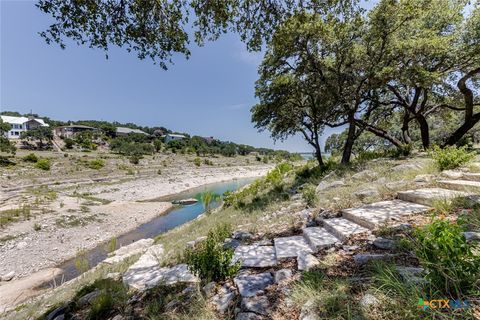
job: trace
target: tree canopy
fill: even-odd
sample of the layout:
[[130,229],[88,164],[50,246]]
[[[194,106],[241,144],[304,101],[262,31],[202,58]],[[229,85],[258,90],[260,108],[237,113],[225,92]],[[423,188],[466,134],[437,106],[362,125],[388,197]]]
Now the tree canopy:
[[132,0],[112,1],[86,0],[82,1],[40,0],[36,6],[52,17],[55,22],[41,34],[49,44],[54,42],[65,48],[65,39],[107,51],[111,45],[119,46],[136,53],[141,60],[148,57],[165,69],[175,54],[190,55],[189,45],[192,41],[199,45],[218,39],[223,33],[232,32],[238,34],[249,50],[267,49],[259,71],[259,79],[256,84],[256,95],[260,102],[252,108],[252,121],[259,130],[269,130],[274,139],[284,139],[293,134],[301,134],[314,149],[320,165],[324,165],[318,139],[326,127],[346,126],[345,133],[331,139],[332,145],[342,146],[342,163],[349,162],[353,150],[359,146],[356,141],[366,134],[369,141],[376,141],[379,148],[393,147],[406,152],[414,147],[429,148],[432,143],[444,146],[461,143],[466,134],[471,134],[480,119],[480,9],[478,1],[458,0],[380,0],[369,12],[363,9],[357,0],[301,0],[185,1]]

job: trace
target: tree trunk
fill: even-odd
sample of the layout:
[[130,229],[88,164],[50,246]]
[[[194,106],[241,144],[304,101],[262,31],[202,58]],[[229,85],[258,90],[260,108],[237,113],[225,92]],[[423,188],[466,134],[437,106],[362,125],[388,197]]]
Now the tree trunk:
[[317,131],[315,131],[313,135],[314,141],[313,140],[314,144],[316,157],[320,167],[324,167],[324,164],[321,151],[321,147],[319,141],[319,136]]
[[450,135],[447,139],[443,145],[443,147],[447,146],[451,146],[454,145],[460,141],[465,134],[477,124],[480,120],[480,113],[476,113],[478,114],[473,115],[470,121],[466,122]]
[[463,124],[455,131],[448,137],[443,146],[453,145],[457,143],[464,135],[480,121],[480,113],[474,114],[474,97],[473,92],[467,85],[467,81],[480,72],[480,68],[475,68],[477,69],[472,70],[464,76],[458,81],[457,86],[459,90],[464,96],[465,110],[465,119]]
[[349,122],[349,126],[347,138],[345,143],[341,161],[342,164],[346,164],[350,162],[353,147],[356,137],[356,127],[355,122],[353,117],[350,117]]
[[320,146],[316,146],[315,149],[315,155],[320,167],[324,167],[325,165],[323,161],[321,150]]
[[405,145],[400,140],[395,137],[391,135],[386,131],[380,128],[375,127],[361,120],[356,119],[356,123],[360,126],[362,127],[366,130],[376,135],[377,136],[387,140],[388,141],[398,148],[403,148]]
[[402,127],[402,137],[405,144],[409,144],[411,143],[411,139],[409,131],[410,113],[409,111],[405,110],[404,113]]
[[429,141],[429,128],[428,123],[424,115],[420,114],[416,114],[415,116],[420,128],[423,149],[426,150],[429,148],[430,139]]

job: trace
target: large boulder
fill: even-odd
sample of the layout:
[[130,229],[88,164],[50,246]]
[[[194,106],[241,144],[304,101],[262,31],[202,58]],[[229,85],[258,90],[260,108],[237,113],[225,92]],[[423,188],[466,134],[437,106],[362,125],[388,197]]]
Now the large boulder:
[[149,239],[142,239],[132,243],[126,246],[124,246],[109,254],[109,257],[101,263],[108,264],[116,264],[121,262],[128,258],[132,257],[136,255],[144,253],[149,247],[153,245],[154,239],[147,238]]
[[377,189],[373,187],[371,187],[366,189],[360,190],[354,193],[356,197],[362,200],[366,198],[372,197],[379,196],[379,193]]
[[324,181],[320,182],[316,188],[316,193],[319,193],[326,190],[339,187],[342,187],[346,185],[344,181],[342,180],[335,180],[337,181],[328,182]]
[[364,170],[352,175],[351,179],[358,181],[365,181],[363,180],[371,181],[377,178],[378,174],[375,172],[371,170]]

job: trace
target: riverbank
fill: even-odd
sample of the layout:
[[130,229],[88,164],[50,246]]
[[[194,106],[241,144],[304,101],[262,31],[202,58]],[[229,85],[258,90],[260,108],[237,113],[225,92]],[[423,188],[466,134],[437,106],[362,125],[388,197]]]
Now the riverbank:
[[160,215],[164,214],[171,208],[171,204],[166,202],[144,201],[182,192],[207,184],[235,179],[260,177],[265,174],[271,165],[236,165],[221,167],[186,167],[176,171],[171,171],[167,174],[147,177],[140,175],[127,180],[110,183],[87,184],[74,187],[60,185],[55,185],[37,190],[26,189],[17,195],[17,199],[11,199],[8,204],[4,204],[3,209],[23,211],[20,207],[16,210],[14,203],[30,199],[31,203],[36,205],[30,209],[29,218],[21,214],[19,219],[8,224],[0,230],[0,254],[2,261],[0,268],[0,275],[14,274],[14,278],[8,282],[0,282],[0,295],[4,284],[11,286],[16,281],[40,271],[56,267],[65,261],[73,258],[80,252],[88,250],[130,231]]

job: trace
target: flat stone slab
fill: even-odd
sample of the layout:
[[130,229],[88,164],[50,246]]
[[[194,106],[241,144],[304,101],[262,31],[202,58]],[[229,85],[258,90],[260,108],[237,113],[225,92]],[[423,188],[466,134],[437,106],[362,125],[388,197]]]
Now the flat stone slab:
[[244,297],[241,302],[241,306],[244,310],[258,314],[263,315],[268,315],[270,312],[270,305],[269,301],[267,297],[263,295],[259,295],[261,296],[248,297]]
[[480,181],[460,180],[441,180],[437,182],[442,187],[451,189],[455,190],[466,191],[480,192]]
[[297,257],[300,252],[304,252],[313,253],[313,251],[303,236],[292,236],[290,237],[283,237],[274,239],[274,243],[276,254],[278,260],[289,258]]
[[299,271],[308,271],[316,267],[320,264],[319,260],[311,254],[303,252],[301,252],[297,258],[297,267]]
[[330,233],[324,228],[318,227],[310,227],[302,229],[305,238],[312,248],[316,251],[333,246],[336,243],[340,242],[340,240]]
[[141,291],[149,289],[161,284],[166,285],[172,285],[178,283],[192,283],[199,282],[199,279],[190,272],[186,264],[180,264],[169,268],[169,267],[161,268],[158,266],[139,268],[137,267],[133,268],[129,268],[123,276],[123,282],[132,288]]
[[428,206],[434,205],[435,201],[449,201],[455,198],[468,196],[469,194],[465,192],[453,190],[438,188],[423,188],[425,189],[420,189],[404,191],[398,192],[398,199]]
[[343,241],[347,240],[351,236],[359,234],[368,233],[370,230],[356,223],[346,219],[342,218],[332,218],[323,220],[324,227],[337,238]]
[[342,212],[343,217],[348,219],[366,228],[373,229],[381,225],[394,221],[399,221],[404,217],[409,215],[426,212],[430,210],[430,207],[423,205],[401,200],[393,200],[389,201],[383,201],[370,204],[356,208],[344,209]]
[[137,262],[132,265],[129,269],[140,269],[147,268],[160,265],[159,264],[160,260],[163,256],[164,252],[163,246],[160,244],[149,247],[147,250],[139,259]]
[[466,180],[476,181],[480,181],[480,173],[463,173],[463,174],[462,178]]
[[237,287],[239,292],[242,297],[251,297],[256,296],[259,292],[264,290],[268,286],[274,283],[274,278],[272,274],[268,272],[264,273],[238,276],[234,278],[234,282]]
[[141,239],[128,245],[121,247],[115,251],[110,254],[109,257],[102,261],[102,263],[109,264],[116,264],[121,262],[128,258],[138,254],[144,253],[149,247],[153,245],[154,239],[149,238],[145,239]]
[[259,268],[275,266],[277,262],[275,251],[275,248],[272,246],[248,245],[240,246],[235,249],[233,260],[234,263],[240,261],[242,267],[248,267]]

